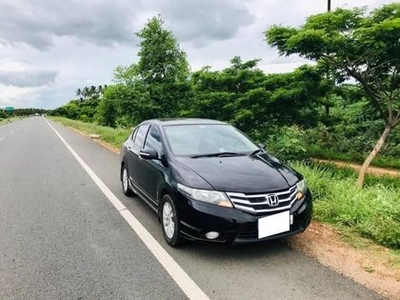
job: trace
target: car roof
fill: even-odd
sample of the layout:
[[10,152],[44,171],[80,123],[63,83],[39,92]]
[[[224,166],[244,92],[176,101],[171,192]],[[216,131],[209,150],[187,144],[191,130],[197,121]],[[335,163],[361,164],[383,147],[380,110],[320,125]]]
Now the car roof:
[[205,124],[214,125],[226,125],[227,123],[215,120],[208,119],[194,118],[173,118],[169,119],[165,118],[166,119],[153,119],[142,122],[145,123],[150,123],[157,124],[161,126],[185,125],[191,125],[198,124],[196,125],[202,124],[207,125]]

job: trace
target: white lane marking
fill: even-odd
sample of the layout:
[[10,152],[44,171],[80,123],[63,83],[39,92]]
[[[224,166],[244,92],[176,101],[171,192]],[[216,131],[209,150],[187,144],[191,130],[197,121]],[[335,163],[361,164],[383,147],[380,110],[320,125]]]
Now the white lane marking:
[[73,149],[50,123],[45,119],[50,128],[53,130],[67,148],[104,194],[114,206],[147,247],[179,286],[189,299],[209,299],[208,297],[181,267],[145,228],[137,219],[122,203],[83,160]]
[[11,135],[14,134],[14,131],[11,131],[10,133]]
[[5,138],[3,137],[1,137],[0,140],[0,142]]

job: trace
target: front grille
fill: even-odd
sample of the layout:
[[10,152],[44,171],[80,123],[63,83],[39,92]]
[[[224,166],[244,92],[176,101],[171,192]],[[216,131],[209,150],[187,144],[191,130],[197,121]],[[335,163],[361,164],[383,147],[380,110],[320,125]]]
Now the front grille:
[[[296,198],[296,194],[297,190],[295,185],[289,188],[290,189],[260,194],[249,194],[229,192],[226,193],[232,202],[235,208],[239,210],[245,211],[256,215],[279,211],[289,209]],[[275,196],[278,201],[278,204],[274,206],[270,205],[268,197]]]

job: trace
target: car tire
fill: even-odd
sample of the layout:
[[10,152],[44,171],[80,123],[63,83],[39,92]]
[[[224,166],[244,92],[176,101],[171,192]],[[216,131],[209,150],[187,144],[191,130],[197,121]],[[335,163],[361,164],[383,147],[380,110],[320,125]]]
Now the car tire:
[[183,240],[179,233],[180,231],[179,217],[174,203],[171,197],[167,194],[162,197],[161,204],[161,225],[164,237],[166,241],[170,246],[175,247],[180,246],[183,242]]
[[122,187],[123,193],[127,196],[133,196],[134,194],[130,187],[129,180],[129,176],[128,171],[125,164],[123,164],[121,170],[121,177]]

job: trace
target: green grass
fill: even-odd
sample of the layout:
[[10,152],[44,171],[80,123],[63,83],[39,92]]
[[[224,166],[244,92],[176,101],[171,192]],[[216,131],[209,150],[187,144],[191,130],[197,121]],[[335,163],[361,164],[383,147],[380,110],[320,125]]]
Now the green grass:
[[0,119],[0,125],[2,125],[8,123],[9,123],[9,119]]
[[23,117],[12,117],[10,118],[6,118],[4,119],[0,118],[0,125],[1,125],[13,122],[19,120],[23,119],[21,118]]
[[350,230],[379,244],[395,249],[400,249],[400,182],[399,178],[390,178],[388,177],[380,178],[368,176],[365,187],[361,190],[355,186],[356,174],[354,171],[347,169],[340,169],[333,166],[317,164],[293,163],[292,166],[306,177],[309,186],[313,194],[314,200],[314,218],[320,221],[329,223],[340,229]]
[[99,125],[92,123],[87,123],[83,122],[60,117],[51,117],[51,119],[64,125],[71,127],[88,134],[99,134],[101,139],[102,140],[110,144],[115,147],[120,148],[122,144],[127,138],[131,132],[131,129],[115,128],[108,127]]

